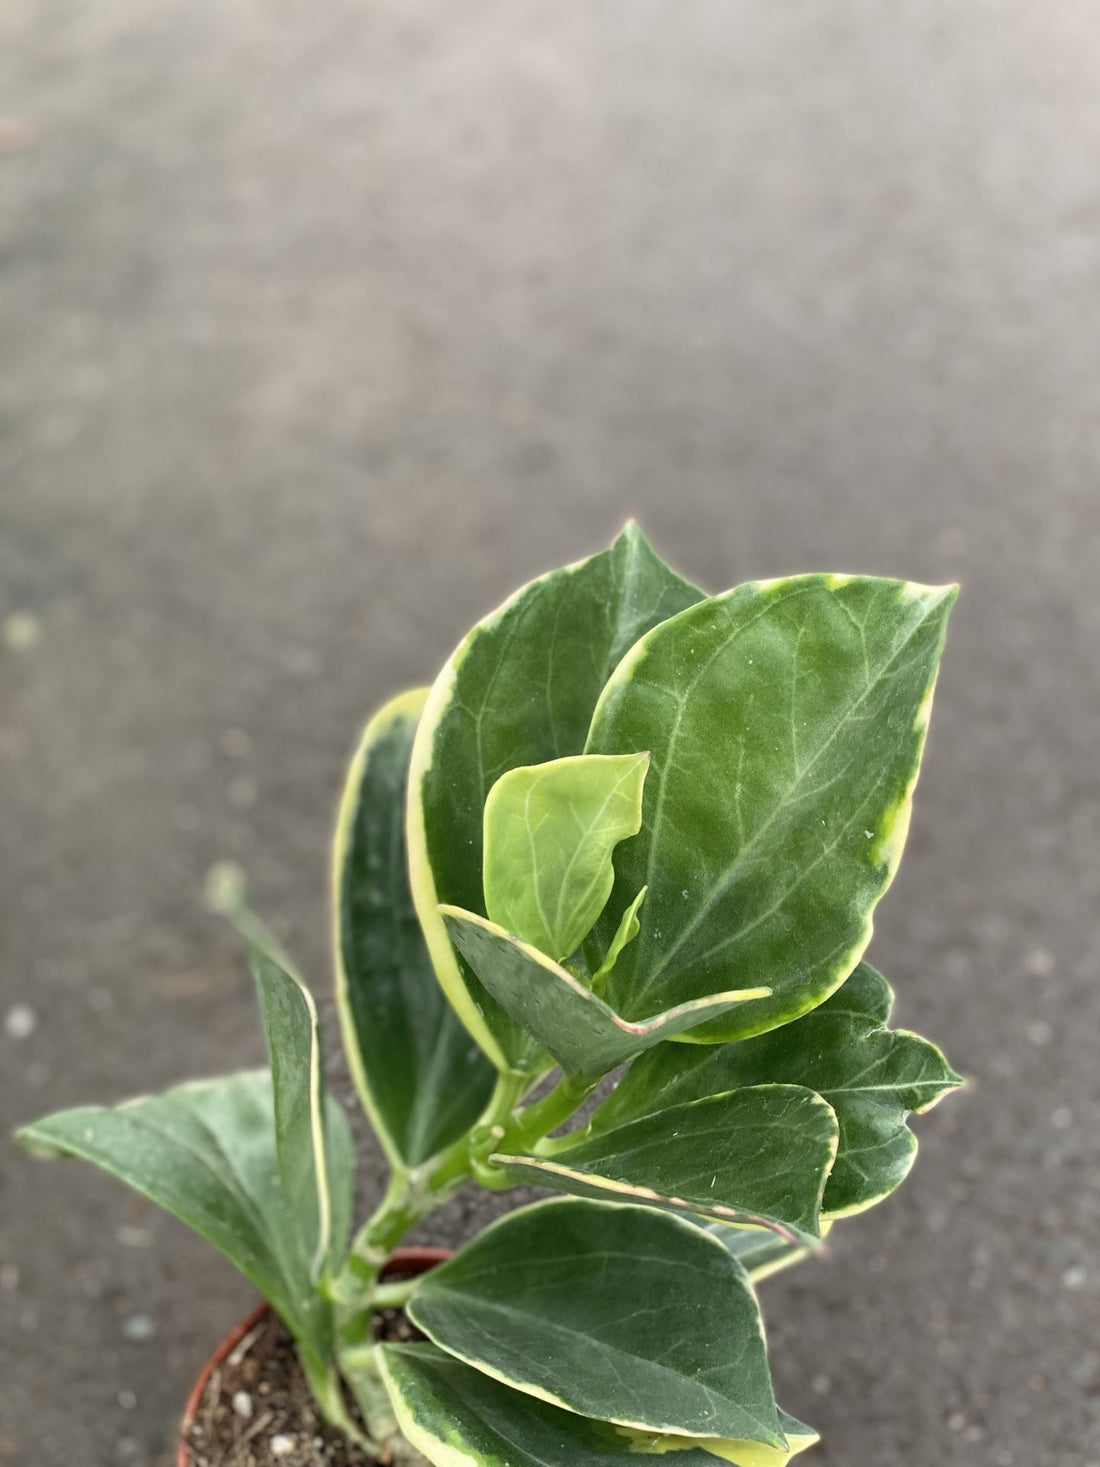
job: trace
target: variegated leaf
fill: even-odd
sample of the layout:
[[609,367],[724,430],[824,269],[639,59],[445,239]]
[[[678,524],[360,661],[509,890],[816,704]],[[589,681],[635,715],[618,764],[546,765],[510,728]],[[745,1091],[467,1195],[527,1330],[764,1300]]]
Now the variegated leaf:
[[490,1159],[518,1180],[582,1196],[638,1203],[739,1225],[767,1227],[792,1242],[813,1243],[820,1237],[819,1210],[826,1180],[837,1150],[837,1121],[829,1104],[811,1091],[797,1086],[765,1085],[674,1106],[604,1132],[565,1149],[555,1142],[553,1156],[494,1154]]
[[475,1123],[489,1099],[496,1072],[458,1018],[437,981],[415,910],[409,886],[405,827],[405,802],[409,757],[417,724],[427,693],[426,689],[400,695],[385,705],[368,724],[350,770],[338,817],[333,866],[337,1002],[348,1063],[363,1103],[392,1165],[413,1168],[457,1140]]
[[[382,1373],[399,1424],[406,1439],[436,1467],[622,1467],[629,1462],[641,1467],[652,1446],[639,1443],[627,1430],[580,1416],[515,1390],[429,1344],[387,1345],[380,1347]],[[700,1447],[676,1443],[675,1467],[715,1467],[715,1457]]]
[[556,1059],[566,1073],[582,1081],[594,1081],[635,1054],[726,1011],[730,1006],[766,997],[768,989],[719,994],[632,1022],[623,1020],[577,976],[490,921],[460,909],[444,906],[440,910],[453,943],[479,981],[513,1019]]
[[[141,1097],[114,1107],[88,1106],[60,1112],[21,1129],[17,1138],[35,1154],[80,1157],[113,1174],[196,1230],[216,1247],[263,1293],[286,1323],[316,1374],[331,1361],[334,1346],[332,1309],[313,1284],[315,1238],[303,1232],[300,1205],[283,1191],[277,1154],[271,1077],[265,1070],[178,1086],[158,1096]],[[351,1201],[352,1152],[347,1122],[337,1102],[327,1102],[328,1188],[332,1203],[334,1264],[344,1252]]]
[[836,1111],[839,1127],[838,1155],[825,1190],[823,1210],[832,1216],[860,1211],[885,1197],[905,1179],[915,1157],[918,1142],[905,1123],[910,1112],[927,1110],[962,1081],[935,1046],[910,1032],[886,1028],[893,998],[887,981],[864,962],[826,1002],[790,1025],[738,1043],[704,1046],[687,1052],[680,1046],[660,1046],[635,1062],[592,1121],[593,1131],[618,1128],[627,1122],[674,1105],[742,1087],[773,1083],[804,1085],[822,1095]]
[[417,735],[411,763],[408,830],[413,895],[439,978],[467,1027],[499,1068],[536,1072],[544,1062],[527,1037],[454,953],[437,910],[442,903],[483,914],[482,864],[483,810],[490,788],[509,769],[582,753],[591,716],[604,684],[623,653],[647,630],[700,599],[701,594],[662,563],[636,526],[629,525],[608,551],[532,582],[472,630],[452,656],[432,688]]
[[607,754],[649,749],[653,763],[646,784],[642,833],[616,853],[616,890],[588,945],[593,969],[616,930],[624,907],[647,885],[646,920],[608,978],[604,995],[617,1012],[632,1017],[735,987],[766,985],[773,990],[767,1002],[726,1013],[689,1037],[697,1041],[739,1039],[783,1025],[822,1002],[852,971],[870,940],[874,907],[894,876],[905,839],[946,621],[956,590],[861,577],[811,575],[748,585],[698,604],[643,636],[612,675],[594,715],[586,751]]
[[782,1445],[758,1308],[744,1269],[719,1242],[685,1220],[647,1208],[558,1198],[507,1215],[422,1279],[406,1309],[412,1322],[448,1353],[522,1392],[588,1417],[662,1433],[744,1439],[778,1447]]

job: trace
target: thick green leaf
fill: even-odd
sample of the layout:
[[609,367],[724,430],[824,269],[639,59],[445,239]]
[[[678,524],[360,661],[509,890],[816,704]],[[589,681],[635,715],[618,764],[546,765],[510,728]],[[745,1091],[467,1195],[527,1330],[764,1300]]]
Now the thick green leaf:
[[721,1244],[689,1222],[649,1208],[561,1199],[536,1204],[504,1217],[423,1279],[406,1309],[412,1321],[442,1349],[510,1386],[584,1416],[656,1432],[744,1439],[781,1445],[758,1307],[744,1269]]
[[735,1004],[766,997],[768,989],[719,994],[635,1022],[624,1021],[574,974],[497,925],[472,913],[445,906],[440,909],[452,942],[488,992],[500,1003],[507,1013],[545,1048],[568,1074],[584,1081],[594,1081],[633,1055],[697,1025]]
[[742,1225],[766,1227],[793,1242],[813,1243],[820,1237],[819,1213],[824,1184],[836,1154],[837,1122],[831,1107],[815,1093],[797,1086],[765,1085],[674,1106],[590,1138],[562,1151],[555,1145],[553,1158],[496,1154],[491,1159],[519,1180],[583,1196],[639,1203]]
[[613,851],[618,842],[637,834],[641,825],[642,792],[649,761],[648,753],[616,756],[577,755],[508,771],[491,787],[484,809],[484,895],[487,914],[496,923],[553,959],[564,960],[579,947],[605,906],[614,884]]
[[[409,1442],[437,1467],[601,1467],[633,1461],[640,1467],[639,1454],[653,1453],[654,1445],[634,1438],[628,1431],[577,1415],[517,1391],[468,1366],[429,1344],[383,1345],[380,1352],[383,1375],[400,1428]],[[714,1467],[715,1456],[692,1444],[675,1457],[676,1467]]]
[[701,593],[678,577],[656,556],[637,527],[630,524],[608,551],[530,583],[471,631],[448,662],[433,687],[416,737],[410,774],[409,843],[413,895],[440,981],[472,1034],[499,1067],[536,1071],[542,1062],[525,1035],[461,963],[451,947],[437,909],[442,902],[484,915],[482,878],[482,817],[487,794],[500,775],[516,767],[582,753],[592,713],[605,682],[622,654],[647,630],[700,599]]
[[489,1100],[496,1072],[463,1026],[438,984],[415,911],[409,886],[404,813],[409,758],[416,727],[427,693],[427,689],[406,693],[387,703],[368,725],[350,769],[338,817],[333,868],[337,999],[348,1062],[364,1105],[392,1165],[414,1167],[454,1142],[474,1124]]
[[[300,1210],[288,1200],[281,1185],[273,1120],[274,1106],[271,1078],[265,1070],[175,1087],[158,1096],[141,1097],[112,1108],[89,1106],[63,1111],[21,1129],[17,1139],[37,1154],[81,1157],[121,1179],[199,1232],[228,1258],[274,1306],[315,1366],[332,1359],[333,1327],[331,1309],[312,1285],[313,1239],[302,1232]],[[351,1195],[352,1151],[346,1119],[336,1102],[328,1102],[329,1182],[335,1228],[334,1249],[341,1254],[345,1246]]]
[[962,1083],[935,1046],[908,1031],[886,1029],[893,997],[888,982],[864,962],[826,1002],[792,1024],[746,1041],[685,1050],[680,1046],[658,1047],[636,1062],[592,1120],[597,1132],[677,1104],[742,1087],[773,1083],[804,1085],[822,1095],[835,1110],[839,1125],[838,1155],[826,1187],[823,1206],[829,1216],[860,1211],[885,1197],[905,1179],[914,1159],[918,1143],[906,1124],[908,1113],[930,1109],[946,1092]]
[[587,751],[599,754],[651,749],[653,765],[646,783],[642,834],[616,852],[616,889],[589,944],[597,955],[611,939],[624,906],[647,885],[646,922],[607,980],[605,996],[627,1018],[738,986],[768,984],[773,997],[749,1009],[731,1012],[690,1036],[699,1041],[743,1038],[785,1024],[823,1001],[852,972],[871,937],[873,909],[896,871],[903,847],[947,618],[956,590],[868,578],[813,575],[746,585],[692,607],[644,636],[615,670],[595,711]]

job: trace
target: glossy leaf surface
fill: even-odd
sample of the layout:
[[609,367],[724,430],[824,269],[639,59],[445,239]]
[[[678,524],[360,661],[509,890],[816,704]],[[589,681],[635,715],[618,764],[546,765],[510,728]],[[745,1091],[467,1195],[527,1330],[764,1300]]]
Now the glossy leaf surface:
[[553,959],[564,960],[579,947],[605,906],[615,881],[611,855],[617,843],[637,834],[641,824],[642,792],[650,758],[645,753],[619,756],[579,755],[509,770],[491,788],[484,809],[484,897],[488,918]]
[[748,1439],[775,1445],[781,1444],[758,1307],[744,1269],[722,1245],[691,1223],[652,1209],[561,1199],[525,1208],[502,1219],[424,1277],[407,1308],[410,1319],[437,1345],[504,1383],[582,1415],[657,1432]]
[[439,978],[469,1029],[499,1067],[539,1068],[528,1039],[453,953],[438,911],[441,902],[484,915],[482,876],[482,814],[490,788],[509,769],[582,753],[592,712],[605,682],[623,653],[648,629],[701,598],[701,594],[662,563],[636,526],[630,525],[606,552],[532,582],[471,631],[433,685],[417,735],[410,774],[409,837],[413,893]]
[[496,1154],[492,1159],[520,1180],[583,1196],[635,1202],[741,1225],[757,1225],[772,1229],[790,1241],[813,1242],[818,1238],[820,1201],[837,1146],[837,1119],[825,1100],[802,1087],[770,1085],[741,1090],[669,1108],[595,1136],[549,1158]]
[[[282,1190],[276,1149],[271,1078],[265,1070],[179,1086],[156,1096],[141,1097],[115,1107],[87,1106],[61,1112],[21,1129],[18,1139],[36,1154],[76,1156],[97,1164],[185,1222],[218,1248],[267,1298],[301,1344],[320,1363],[332,1358],[331,1308],[312,1287],[313,1242],[300,1231],[299,1215]],[[336,1102],[328,1102],[329,1180],[334,1226],[334,1263],[344,1251],[351,1201],[352,1152],[346,1119]]]
[[359,1094],[391,1162],[413,1167],[453,1143],[477,1120],[490,1095],[496,1073],[460,1021],[439,986],[417,918],[409,885],[404,811],[409,758],[417,724],[427,693],[426,689],[403,694],[386,704],[368,725],[349,772],[338,819],[333,866],[337,997],[345,1048]]
[[[518,1392],[428,1344],[384,1345],[381,1350],[383,1376],[403,1435],[436,1467],[616,1467],[630,1461],[641,1467],[654,1447],[641,1444],[623,1429],[571,1413],[553,1405]],[[673,1457],[676,1467],[715,1467],[715,1456],[690,1445]]]
[[735,1004],[760,1000],[767,989],[730,994],[720,994],[633,1022],[623,1020],[577,976],[486,919],[450,906],[440,909],[451,940],[479,981],[517,1023],[554,1057],[567,1073],[582,1080],[596,1080],[628,1058],[672,1036],[692,1028]]
[[611,939],[624,906],[647,885],[646,920],[607,981],[605,996],[627,1018],[737,986],[770,985],[773,997],[759,1006],[729,1013],[691,1038],[732,1039],[766,1031],[794,1019],[825,999],[854,968],[871,937],[873,909],[895,874],[905,838],[945,627],[956,590],[867,578],[812,575],[747,585],[699,604],[645,635],[616,669],[595,712],[587,749],[600,754],[650,749],[642,834],[616,853],[616,890],[590,944],[596,952]]
[[905,1122],[910,1112],[927,1110],[961,1081],[935,1046],[912,1033],[886,1029],[893,997],[888,982],[875,970],[863,962],[832,997],[804,1017],[773,1032],[734,1044],[701,1046],[685,1053],[681,1046],[657,1048],[636,1062],[592,1120],[595,1130],[609,1129],[676,1104],[741,1087],[773,1083],[803,1085],[821,1094],[835,1110],[839,1126],[838,1154],[826,1187],[823,1207],[831,1216],[864,1209],[889,1194],[908,1175],[918,1144]]

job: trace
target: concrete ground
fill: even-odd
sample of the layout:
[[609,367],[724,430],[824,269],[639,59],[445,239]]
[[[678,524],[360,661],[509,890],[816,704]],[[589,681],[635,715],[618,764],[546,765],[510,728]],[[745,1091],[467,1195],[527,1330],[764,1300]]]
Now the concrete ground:
[[[258,900],[327,992],[326,845],[345,758],[367,711],[394,688],[430,678],[463,628],[528,575],[601,546],[631,512],[682,569],[713,587],[799,569],[861,570],[962,583],[906,863],[880,917],[872,955],[900,989],[899,1020],[940,1039],[974,1085],[921,1124],[922,1162],[896,1199],[838,1230],[829,1258],[765,1288],[781,1401],[823,1430],[819,1467],[1094,1467],[1100,1460],[1100,983],[1100,653],[1100,188],[1100,14],[1092,5],[885,0],[789,4],[669,0],[141,0],[8,0],[0,9],[2,818],[0,1112],[5,1127],[46,1110],[258,1061],[262,1051],[247,974],[200,899],[204,871],[223,856],[248,866]],[[184,1392],[213,1340],[249,1305],[249,1288],[185,1230],[86,1168],[34,1164],[0,1141],[0,1462],[36,1467],[165,1465]],[[373,1150],[361,1167],[365,1197],[381,1183]]]

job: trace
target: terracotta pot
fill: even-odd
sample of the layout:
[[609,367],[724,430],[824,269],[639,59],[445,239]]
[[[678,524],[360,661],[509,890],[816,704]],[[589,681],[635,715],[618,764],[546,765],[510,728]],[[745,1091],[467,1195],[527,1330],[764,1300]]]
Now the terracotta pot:
[[[232,1329],[216,1348],[202,1369],[188,1399],[182,1419],[177,1457],[177,1467],[189,1467],[187,1445],[191,1428],[211,1375],[224,1361],[264,1316],[270,1312],[270,1307],[265,1301]],[[422,1273],[451,1256],[451,1250],[438,1248],[411,1246],[397,1250],[383,1271],[383,1278],[395,1273],[405,1277]]]

